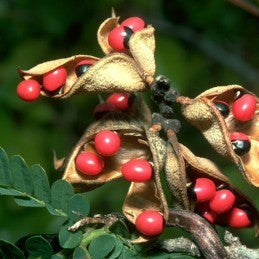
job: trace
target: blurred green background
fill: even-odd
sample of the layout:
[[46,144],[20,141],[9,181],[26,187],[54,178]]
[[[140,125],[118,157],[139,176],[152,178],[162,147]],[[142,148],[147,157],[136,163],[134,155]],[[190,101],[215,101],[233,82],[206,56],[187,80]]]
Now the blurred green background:
[[[81,96],[66,100],[54,100],[43,98],[33,103],[22,102],[16,95],[16,87],[20,80],[17,71],[18,67],[26,69],[44,61],[70,56],[76,54],[88,54],[102,57],[103,55],[97,43],[96,32],[101,22],[109,16],[112,5],[122,19],[132,16],[139,16],[156,28],[156,52],[157,74],[163,74],[169,77],[182,95],[193,97],[206,89],[216,85],[239,84],[258,94],[259,36],[258,18],[224,0],[199,1],[195,0],[135,0],[131,1],[115,0],[109,1],[65,0],[61,1],[45,0],[0,0],[0,144],[6,151],[8,155],[19,154],[31,165],[37,163],[41,164],[48,174],[51,182],[61,177],[61,173],[54,170],[52,159],[52,149],[56,150],[59,157],[65,156],[81,136],[85,128],[93,119],[92,112],[98,101],[96,96]],[[0,237],[13,242],[23,235],[34,233],[51,233],[56,232],[60,224],[59,220],[52,217],[43,209],[31,209],[18,207],[11,198],[0,197]],[[179,135],[179,140],[188,146],[198,155],[212,158],[233,181],[245,193],[259,206],[259,191],[244,182],[237,168],[230,162],[217,155],[202,137],[199,132],[182,120],[182,129]],[[121,180],[104,186],[86,195],[91,203],[92,213],[107,213],[113,211],[119,211],[129,185]],[[252,247],[258,246],[259,239],[254,237],[253,229],[232,231],[240,236],[242,241]],[[166,235],[178,235],[179,231],[172,229]],[[179,107],[176,107],[180,119]],[[217,229],[222,233],[222,228]]]

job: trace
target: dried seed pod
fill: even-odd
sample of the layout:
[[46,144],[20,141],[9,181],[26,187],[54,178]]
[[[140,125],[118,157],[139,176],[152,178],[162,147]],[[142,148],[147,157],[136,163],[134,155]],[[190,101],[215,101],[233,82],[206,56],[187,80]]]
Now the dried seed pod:
[[[137,65],[138,70],[145,82],[149,84],[153,81],[155,70],[155,60],[154,55],[155,47],[154,28],[150,25],[148,25],[147,28],[134,32],[131,36],[128,43],[129,49],[128,54],[132,56],[135,61]],[[119,17],[113,17],[106,19],[100,26],[97,33],[97,38],[100,46],[106,55],[115,51],[111,47],[108,42],[108,36],[111,31],[119,25]]]
[[[168,216],[168,207],[167,203],[162,187],[160,179],[160,172],[163,167],[165,160],[166,146],[164,141],[156,134],[146,128],[147,145],[148,144],[152,154],[149,160],[153,161],[153,169],[154,171],[153,178],[149,181],[145,183],[131,183],[131,185],[123,205],[123,212],[127,219],[134,224],[138,215],[142,212],[146,210],[151,210],[160,212],[163,216],[166,223]],[[131,242],[138,243],[147,242],[155,237],[146,237],[140,234],[140,237]]]
[[253,218],[255,225],[256,233],[258,232],[259,222],[259,216],[258,212],[253,204],[240,192],[239,192],[235,186],[231,184],[230,180],[224,175],[214,163],[208,159],[195,156],[188,148],[174,141],[170,138],[170,142],[167,148],[167,158],[165,168],[166,178],[170,189],[177,203],[176,207],[180,205],[183,208],[189,210],[194,210],[196,205],[196,201],[191,199],[188,195],[187,190],[187,186],[193,182],[198,178],[204,177],[210,179],[218,186],[224,185],[224,188],[231,190],[234,194],[236,198],[235,205],[248,204],[252,208]]
[[[34,79],[37,81],[41,82],[43,75],[61,66],[63,66],[67,71],[67,79],[65,84],[58,92],[50,93],[42,89],[41,93],[42,95],[54,98],[67,98],[74,94],[96,92],[135,92],[144,91],[146,88],[146,84],[138,71],[135,61],[127,55],[122,53],[115,53],[100,59],[92,56],[82,55],[78,55],[67,58],[50,61],[42,63],[28,70],[18,70],[23,79]],[[78,63],[87,59],[93,60],[93,63],[85,73],[78,77],[76,74],[76,68]]]
[[[230,85],[228,86],[215,87],[204,92],[194,99],[191,99],[183,97],[178,98],[178,100],[183,106],[182,112],[184,116],[189,122],[200,130],[208,141],[214,148],[219,153],[233,160],[240,168],[247,181],[255,186],[259,187],[259,166],[258,162],[259,144],[259,100],[256,96],[256,109],[251,119],[247,121],[238,121],[230,111],[228,115],[222,116],[215,103],[219,101],[222,101],[226,103],[231,107],[236,100],[238,93],[241,97],[244,94],[254,95],[238,85]],[[235,152],[235,146],[231,144],[230,133],[239,132],[246,134],[250,141],[251,146],[250,151],[245,154],[238,155],[238,152]]]

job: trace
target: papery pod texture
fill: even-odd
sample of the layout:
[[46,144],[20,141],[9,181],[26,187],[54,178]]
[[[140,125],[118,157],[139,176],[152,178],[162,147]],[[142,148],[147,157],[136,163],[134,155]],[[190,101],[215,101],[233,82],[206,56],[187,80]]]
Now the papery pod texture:
[[[150,25],[142,30],[134,32],[130,38],[128,43],[129,47],[128,51],[125,53],[133,57],[137,65],[138,70],[145,82],[149,84],[153,81],[154,76],[156,67],[155,66],[155,60],[154,55],[155,47],[154,28]],[[115,27],[119,26],[119,17],[112,17],[105,20],[100,26],[97,33],[97,38],[100,46],[105,54],[113,53],[115,51],[111,47],[108,42],[108,35]]]
[[[101,59],[92,56],[84,55],[78,55],[66,58],[45,62],[38,65],[28,70],[19,70],[19,73],[23,79],[33,79],[42,84],[42,79],[43,75],[62,66],[66,69],[68,76],[65,85],[57,92],[52,93],[46,92],[42,87],[41,95],[53,98],[67,98],[74,94],[109,92],[135,92],[144,91],[147,86],[140,74],[137,68],[136,62],[129,56],[123,53],[113,53]],[[93,63],[85,73],[78,77],[75,72],[76,66],[79,62],[84,60],[92,60]]]
[[[182,112],[185,118],[193,125],[199,129],[207,140],[217,152],[233,160],[238,165],[246,180],[255,186],[259,187],[259,165],[258,161],[259,153],[259,100],[256,96],[256,110],[252,119],[245,122],[240,122],[235,119],[231,111],[231,108],[235,99],[237,91],[254,95],[239,85],[230,85],[228,86],[221,86],[212,88],[202,93],[194,99],[184,98],[186,97],[181,97],[177,100],[183,105]],[[234,132],[241,132],[245,134],[249,137],[251,145],[250,151],[242,156],[238,156],[233,149],[230,139],[230,134]],[[230,110],[229,116],[223,117],[215,105],[215,101],[223,101],[228,103]]]
[[211,179],[215,184],[216,186],[225,188],[230,190],[236,195],[236,204],[248,204],[252,211],[255,224],[255,230],[258,234],[259,224],[259,215],[255,205],[236,188],[230,181],[211,160],[204,158],[195,156],[187,147],[174,141],[170,141],[167,147],[167,157],[166,161],[165,170],[168,185],[174,197],[176,206],[189,210],[194,210],[197,202],[193,200],[188,196],[187,187],[198,178],[202,177]]

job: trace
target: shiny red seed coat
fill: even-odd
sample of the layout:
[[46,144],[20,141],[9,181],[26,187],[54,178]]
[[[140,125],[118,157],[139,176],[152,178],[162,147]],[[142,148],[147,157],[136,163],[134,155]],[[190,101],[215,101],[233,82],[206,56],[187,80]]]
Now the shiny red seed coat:
[[109,33],[108,38],[108,42],[111,47],[115,50],[119,52],[122,52],[126,50],[126,49],[124,45],[124,39],[127,33],[126,32],[123,27],[124,26],[119,26],[117,27],[116,27]]
[[163,232],[164,224],[164,220],[162,215],[157,211],[153,211],[149,210],[151,211],[145,211],[138,215],[135,222],[137,230],[143,234],[149,236],[156,236],[162,233]]
[[17,94],[22,100],[30,102],[31,101],[33,101],[39,98],[41,89],[40,88],[40,84],[35,80],[31,79],[27,79],[19,83],[17,87]]
[[107,102],[113,104],[117,110],[125,111],[129,110],[129,102],[130,94],[126,93],[113,93],[107,98]]
[[211,210],[208,203],[206,202],[204,203],[200,203],[197,205],[197,209],[198,209],[200,215],[206,219],[208,221],[213,224],[216,220],[218,216],[218,215],[215,211]]
[[236,198],[234,194],[229,190],[225,189],[223,189],[218,191],[217,191],[215,195],[209,202],[210,209],[214,211],[219,214],[224,213],[232,208]]
[[234,132],[230,134],[230,140],[232,141],[239,140],[250,141],[249,137],[245,134],[240,132]]
[[95,144],[95,148],[98,153],[104,156],[111,156],[115,154],[119,151],[121,143],[121,142],[120,138],[118,134],[112,131],[106,130],[101,130],[95,137],[95,141],[94,139]]
[[94,64],[94,60],[88,59],[84,60],[83,60],[77,63],[76,68],[77,66],[86,65],[90,65]]
[[126,26],[130,28],[133,32],[135,32],[139,30],[141,30],[145,28],[145,22],[139,17],[131,17],[125,20],[121,23],[121,26]]
[[104,167],[104,163],[103,159],[99,156],[93,153],[87,152],[81,152],[77,157],[75,163],[77,170],[78,170],[82,173],[88,175],[97,175],[101,173]]
[[197,201],[199,202],[203,202],[207,201],[211,199],[215,196],[216,192],[216,186],[213,181],[207,178],[197,178],[195,182],[194,190],[193,191],[195,192]]
[[65,68],[64,67],[60,67],[47,73],[43,76],[43,85],[46,90],[51,92],[57,90],[64,85],[67,79],[67,72]]
[[225,216],[226,222],[230,227],[237,228],[243,228],[247,227],[251,225],[251,222],[245,211],[239,208],[235,207],[233,207]]
[[256,97],[250,94],[245,94],[239,98],[233,103],[232,108],[232,112],[235,118],[236,119],[243,122],[248,121],[252,119],[255,113],[256,107]]
[[150,180],[152,176],[152,167],[148,161],[144,159],[132,159],[126,163],[121,167],[121,171],[124,178],[129,181],[134,182],[145,182]]

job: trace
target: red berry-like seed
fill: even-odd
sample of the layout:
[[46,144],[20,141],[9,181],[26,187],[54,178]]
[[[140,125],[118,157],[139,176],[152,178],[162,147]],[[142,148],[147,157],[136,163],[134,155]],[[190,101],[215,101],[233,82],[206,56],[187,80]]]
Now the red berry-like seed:
[[230,209],[231,209],[234,203],[236,198],[234,194],[229,190],[225,189],[224,189],[216,191],[215,196],[210,200],[209,205],[211,209],[212,210],[219,214],[224,213]]
[[243,122],[251,120],[255,113],[256,107],[256,97],[250,94],[244,94],[233,103],[232,108],[232,112],[236,120],[243,121]]
[[205,203],[201,203],[197,204],[197,210],[198,210],[200,215],[206,219],[208,221],[213,224],[216,220],[218,216],[218,215],[215,211],[211,210],[208,203],[206,201]]
[[95,118],[98,119],[100,118],[107,113],[113,111],[117,110],[116,109],[114,105],[106,102],[102,103],[101,103],[96,106],[93,113],[94,113]]
[[76,65],[75,72],[77,76],[78,77],[79,77],[83,74],[86,73],[90,66],[91,67],[95,62],[95,61],[90,59],[86,59],[86,60],[81,61]]
[[150,180],[152,176],[152,167],[148,161],[144,159],[132,159],[126,163],[121,167],[121,171],[123,176],[127,181],[138,182],[145,182]]
[[229,226],[235,228],[243,228],[247,227],[251,225],[251,222],[248,216],[245,211],[239,208],[235,207],[233,207],[225,216],[226,221]]
[[197,202],[203,202],[207,201],[211,199],[215,196],[216,192],[216,186],[213,181],[207,178],[197,178],[195,182],[193,190],[195,194]]
[[116,133],[112,131],[106,130],[101,130],[95,137],[95,147],[98,153],[104,156],[111,156],[117,153],[120,148],[121,141],[119,135]]
[[250,141],[249,137],[245,134],[240,132],[234,132],[230,134],[230,140],[232,141],[239,140]]
[[156,236],[162,233],[163,232],[164,224],[164,220],[162,215],[157,211],[153,211],[149,210],[151,211],[145,211],[138,215],[135,222],[137,230],[143,234],[149,236]]
[[78,170],[82,173],[88,175],[97,175],[101,173],[104,167],[104,163],[103,159],[99,156],[93,153],[87,152],[81,152],[77,157],[75,163],[77,170]]
[[65,68],[64,67],[60,67],[56,69],[49,72],[43,76],[43,85],[45,90],[52,92],[57,90],[64,85],[67,79],[67,72]]
[[107,98],[107,102],[113,104],[116,108],[117,109],[123,111],[127,111],[129,108],[129,102],[130,94],[126,93],[113,93]]
[[30,102],[31,101],[33,101],[39,98],[40,94],[40,84],[35,80],[31,79],[27,79],[19,83],[17,87],[17,94],[22,100]]
[[130,28],[133,32],[135,32],[139,30],[141,30],[145,28],[145,23],[141,18],[137,17],[131,17],[125,20],[121,23],[121,26],[126,26]]

